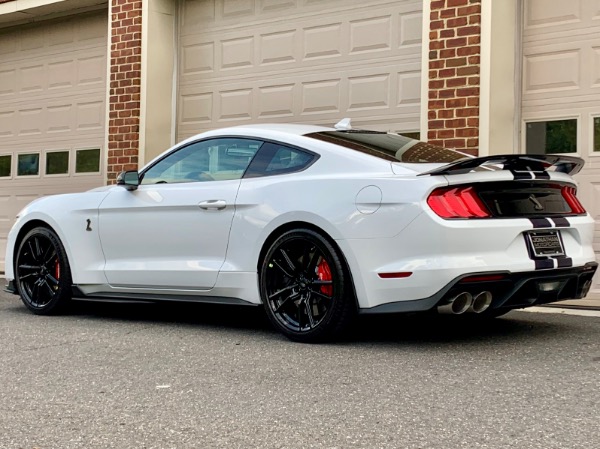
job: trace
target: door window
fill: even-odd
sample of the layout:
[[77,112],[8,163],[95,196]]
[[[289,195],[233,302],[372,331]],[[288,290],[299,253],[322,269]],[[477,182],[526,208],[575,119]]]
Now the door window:
[[143,174],[142,184],[173,183],[196,182],[240,179],[263,142],[249,139],[231,138],[220,138],[191,143],[169,154],[148,169]]

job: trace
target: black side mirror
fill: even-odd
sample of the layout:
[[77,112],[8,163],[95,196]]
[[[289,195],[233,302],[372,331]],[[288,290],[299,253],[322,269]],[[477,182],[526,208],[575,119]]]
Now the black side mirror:
[[138,171],[123,171],[118,175],[116,183],[124,187],[129,191],[136,190],[140,183],[139,175]]

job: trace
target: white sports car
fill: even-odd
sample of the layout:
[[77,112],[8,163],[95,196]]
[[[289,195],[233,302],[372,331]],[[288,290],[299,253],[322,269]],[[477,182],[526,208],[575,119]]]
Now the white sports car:
[[351,129],[347,119],[334,128],[279,124],[236,127],[203,133],[178,144],[140,170],[120,174],[117,184],[82,193],[45,197],[30,203],[20,214],[9,235],[6,256],[7,290],[20,295],[25,305],[37,315],[61,312],[72,298],[155,301],[166,300],[263,305],[273,325],[292,340],[311,342],[335,337],[345,330],[357,313],[382,313],[434,311],[493,318],[513,309],[585,296],[597,266],[592,247],[593,222],[576,197],[576,185],[570,176],[580,170],[584,161],[573,157],[546,155],[508,155],[473,158],[451,150],[434,147],[401,135]]

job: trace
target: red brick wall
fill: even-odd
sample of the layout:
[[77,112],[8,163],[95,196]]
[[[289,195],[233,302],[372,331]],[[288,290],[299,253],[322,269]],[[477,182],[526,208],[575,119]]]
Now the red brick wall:
[[111,26],[109,115],[108,130],[108,161],[107,180],[108,184],[114,184],[118,173],[125,170],[138,170],[139,131],[140,115],[141,56],[142,0],[111,0],[112,6]]
[[432,0],[430,17],[428,126],[428,134],[427,139],[430,143],[456,149],[477,155],[479,142],[479,121],[480,67],[481,0]]

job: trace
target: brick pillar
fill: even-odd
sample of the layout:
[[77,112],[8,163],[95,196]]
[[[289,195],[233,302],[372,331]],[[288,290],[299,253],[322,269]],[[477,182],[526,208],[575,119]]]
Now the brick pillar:
[[140,107],[141,65],[141,54],[142,0],[111,0],[110,21],[111,38],[110,57],[110,83],[108,133],[108,157],[107,184],[114,184],[118,173],[124,170],[138,170]]
[[456,149],[477,156],[479,143],[480,48],[481,20],[481,0],[432,0],[430,16],[429,59],[428,141],[433,144]]

